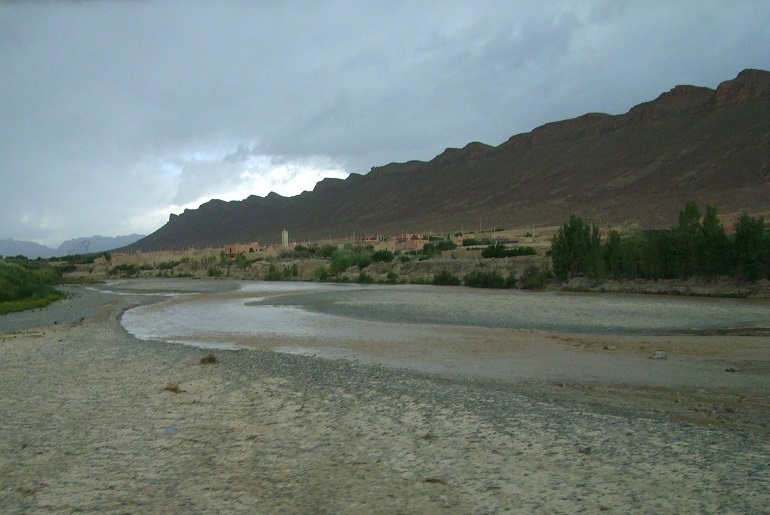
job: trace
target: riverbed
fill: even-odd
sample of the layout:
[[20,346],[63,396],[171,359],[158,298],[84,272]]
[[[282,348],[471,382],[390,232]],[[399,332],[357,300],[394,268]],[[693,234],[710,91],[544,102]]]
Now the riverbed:
[[[172,282],[165,285],[167,300],[130,309],[122,316],[122,325],[136,338],[215,348],[255,348],[364,362],[437,373],[519,381],[534,380],[617,383],[671,387],[737,387],[748,382],[758,387],[769,382],[765,369],[757,363],[767,357],[770,322],[770,302],[763,300],[710,299],[616,294],[587,294],[483,290],[467,288],[412,285],[370,285],[272,282],[239,282],[215,292],[203,282],[199,295]],[[109,291],[137,293],[137,282],[117,282],[104,287]],[[650,360],[655,351],[665,352],[666,360]],[[723,373],[729,367],[743,371],[740,377]]]

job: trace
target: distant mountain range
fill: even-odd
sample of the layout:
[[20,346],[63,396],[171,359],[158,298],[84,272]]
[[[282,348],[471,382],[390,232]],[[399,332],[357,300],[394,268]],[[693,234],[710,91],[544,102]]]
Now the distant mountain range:
[[669,226],[688,200],[715,205],[720,213],[770,210],[770,72],[750,69],[714,89],[681,85],[620,115],[593,113],[540,126],[528,133],[516,135],[497,147],[474,142],[461,149],[450,148],[428,162],[412,161],[373,168],[367,175],[352,174],[346,179],[324,179],[310,192],[287,198],[274,193],[228,202],[212,200],[195,209],[172,216],[161,229],[128,247],[129,251],[214,246],[240,242],[279,242],[282,229],[288,229],[291,241],[304,241],[366,233],[393,234],[403,231],[449,231],[561,224],[573,213],[599,225],[634,221],[646,227]]
[[145,237],[144,235],[133,234],[124,236],[111,237],[95,236],[73,239],[65,241],[56,249],[32,242],[7,239],[0,240],[0,256],[14,256],[21,255],[31,258],[45,258],[58,257],[75,254],[102,252],[111,250],[129,245]]

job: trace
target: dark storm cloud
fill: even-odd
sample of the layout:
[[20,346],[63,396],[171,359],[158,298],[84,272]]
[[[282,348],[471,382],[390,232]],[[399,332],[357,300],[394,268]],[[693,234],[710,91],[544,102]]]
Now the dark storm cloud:
[[0,4],[0,171],[6,184],[0,193],[0,237],[55,242],[82,234],[148,232],[163,224],[168,215],[212,197],[235,198],[279,189],[287,195],[325,175],[342,176],[394,161],[431,158],[449,146],[462,146],[473,139],[494,144],[546,122],[596,111],[619,113],[682,82],[713,87],[747,67],[770,68],[770,8],[764,2],[714,2],[697,0],[680,2],[386,2],[150,2],[16,2]]

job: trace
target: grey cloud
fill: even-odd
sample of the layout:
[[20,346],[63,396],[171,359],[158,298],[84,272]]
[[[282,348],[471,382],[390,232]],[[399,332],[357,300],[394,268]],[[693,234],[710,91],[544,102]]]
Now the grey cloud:
[[[22,2],[0,4],[0,172],[7,185],[0,192],[0,237],[53,240],[109,231],[135,217],[245,185],[240,173],[257,156],[273,156],[273,165],[323,156],[353,173],[390,162],[431,158],[448,146],[459,146],[476,139],[493,145],[547,122],[592,111],[621,112],[682,82],[713,87],[747,67],[770,68],[770,6],[760,2],[651,1],[471,2],[392,2],[377,4],[341,0],[319,3],[229,1],[193,4],[171,0],[163,2]],[[156,163],[177,162],[183,171],[173,178]],[[189,158],[198,151],[213,156],[194,163]]]

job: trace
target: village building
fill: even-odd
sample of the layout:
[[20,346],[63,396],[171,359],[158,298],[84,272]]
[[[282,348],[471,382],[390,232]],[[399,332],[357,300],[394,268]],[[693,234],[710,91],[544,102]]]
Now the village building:
[[422,233],[400,233],[394,239],[394,249],[404,251],[415,251],[422,250],[427,240]]
[[260,244],[257,242],[250,242],[252,243],[240,244],[242,243],[231,244],[225,245],[225,253],[228,257],[233,258],[240,254],[254,253],[260,249]]
[[364,246],[367,245],[373,245],[377,243],[381,240],[380,236],[376,234],[364,234],[356,238],[356,244]]

